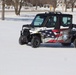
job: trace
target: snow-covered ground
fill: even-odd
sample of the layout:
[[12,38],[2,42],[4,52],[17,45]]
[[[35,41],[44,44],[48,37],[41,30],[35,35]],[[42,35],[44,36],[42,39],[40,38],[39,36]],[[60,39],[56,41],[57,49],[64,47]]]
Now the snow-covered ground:
[[[29,44],[28,46],[26,45],[19,45],[18,40],[20,35],[20,31],[23,24],[29,24],[33,21],[32,20],[34,17],[38,12],[30,12],[26,13],[21,13],[21,15],[20,16],[16,16],[12,13],[7,13],[7,15],[5,15],[5,21],[0,20],[0,75],[76,75],[76,49],[72,47],[74,46],[72,44],[71,47],[64,47],[60,44],[59,43],[53,44],[40,44],[42,45],[38,48],[32,48]],[[75,23],[76,19],[76,13],[74,12],[75,13],[70,13],[74,15],[73,23]]]

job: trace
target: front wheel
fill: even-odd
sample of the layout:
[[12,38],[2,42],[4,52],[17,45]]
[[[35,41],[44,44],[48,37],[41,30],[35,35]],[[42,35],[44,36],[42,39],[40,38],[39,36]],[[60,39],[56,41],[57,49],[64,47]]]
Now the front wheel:
[[36,48],[40,46],[40,38],[36,36],[33,36],[32,40],[31,41],[31,46],[34,48]]
[[76,38],[74,41],[74,46],[76,49]]
[[26,36],[20,36],[19,41],[20,46],[21,45],[28,44],[28,41]]

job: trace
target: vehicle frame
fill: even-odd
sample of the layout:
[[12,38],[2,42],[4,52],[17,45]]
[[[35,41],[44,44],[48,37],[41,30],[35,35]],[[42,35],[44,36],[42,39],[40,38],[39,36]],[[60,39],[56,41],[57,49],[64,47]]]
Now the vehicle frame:
[[70,14],[63,14],[60,12],[48,12],[50,13],[45,13],[37,14],[34,19],[32,23],[29,25],[24,25],[23,24],[22,29],[20,33],[19,43],[22,45],[25,44],[29,44],[27,43],[31,42],[31,46],[35,48],[39,47],[41,43],[60,43],[64,46],[70,46],[72,42],[73,43],[75,48],[76,46],[76,25],[72,23],[73,16]]

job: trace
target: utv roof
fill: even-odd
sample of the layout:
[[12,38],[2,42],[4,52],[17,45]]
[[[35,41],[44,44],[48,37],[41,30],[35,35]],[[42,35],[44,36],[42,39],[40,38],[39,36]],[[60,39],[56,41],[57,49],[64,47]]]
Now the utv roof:
[[56,15],[67,16],[71,16],[72,18],[72,15],[70,14],[64,14],[60,12],[44,12],[46,13],[37,14],[39,15],[43,15],[47,16],[52,15]]

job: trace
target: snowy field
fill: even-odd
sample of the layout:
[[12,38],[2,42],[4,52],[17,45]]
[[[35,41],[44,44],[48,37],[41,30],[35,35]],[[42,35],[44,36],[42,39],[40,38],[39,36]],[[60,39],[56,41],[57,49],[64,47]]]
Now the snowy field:
[[[32,21],[34,17],[38,12],[28,12],[26,13],[21,13],[21,15],[19,16],[14,15],[14,13],[9,13],[11,14],[7,13],[5,15],[5,21],[0,20],[0,75],[76,75],[76,49],[72,47],[74,46],[73,45],[72,43],[71,47],[64,47],[60,44],[59,43],[53,44],[41,44],[39,48],[32,48],[29,43],[28,47],[27,45],[22,45],[24,46],[19,45],[18,40],[20,35],[20,31],[23,24],[30,24]],[[69,14],[73,14],[74,17],[73,22],[74,23],[76,23],[76,12],[72,13]]]

